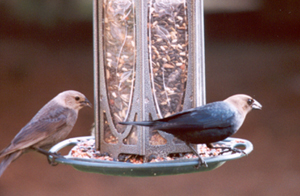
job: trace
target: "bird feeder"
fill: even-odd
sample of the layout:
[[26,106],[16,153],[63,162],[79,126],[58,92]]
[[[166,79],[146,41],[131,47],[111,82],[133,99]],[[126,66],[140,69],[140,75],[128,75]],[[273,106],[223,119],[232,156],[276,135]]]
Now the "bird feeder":
[[[125,121],[146,121],[154,119],[163,118],[184,110],[205,104],[205,80],[203,0],[94,0],[94,76],[95,116],[95,147],[102,152],[106,152],[116,160],[123,155],[136,155],[144,157],[145,161],[152,155],[165,156],[172,154],[190,152],[190,147],[170,134],[159,131],[150,132],[148,127],[119,125],[118,122]],[[68,158],[68,160],[58,159],[56,161],[72,165],[79,170],[118,175],[142,176],[157,175],[167,175],[211,170],[221,165],[227,160],[238,158],[240,154],[232,156],[207,160],[208,168],[196,169],[197,159],[171,162],[134,164],[118,162],[107,163]],[[77,138],[61,144],[50,150],[56,151],[68,144],[81,140]],[[247,141],[237,144],[244,145],[245,151],[250,153],[253,145]],[[228,145],[233,145],[231,137]]]
[[97,15],[95,19],[95,75],[96,123],[96,147],[112,155],[115,159],[121,154],[138,154],[146,157],[152,154],[165,154],[185,152],[190,151],[187,146],[173,136],[162,132],[150,133],[148,128],[118,125],[119,121],[141,121],[162,118],[170,115],[205,103],[204,45],[203,34],[203,14],[201,1],[197,0],[105,0],[95,2]]

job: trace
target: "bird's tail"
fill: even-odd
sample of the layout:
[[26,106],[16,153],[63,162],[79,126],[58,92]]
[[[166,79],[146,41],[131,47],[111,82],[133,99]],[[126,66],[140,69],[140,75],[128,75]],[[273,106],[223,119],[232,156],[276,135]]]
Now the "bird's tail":
[[119,122],[119,124],[126,125],[135,125],[144,126],[151,127],[149,126],[153,126],[157,123],[154,121],[142,121],[138,122],[134,121],[135,122]]
[[1,176],[5,170],[9,165],[9,164],[22,155],[23,151],[21,150],[17,151],[16,151],[10,154],[6,155],[0,165],[0,178]]

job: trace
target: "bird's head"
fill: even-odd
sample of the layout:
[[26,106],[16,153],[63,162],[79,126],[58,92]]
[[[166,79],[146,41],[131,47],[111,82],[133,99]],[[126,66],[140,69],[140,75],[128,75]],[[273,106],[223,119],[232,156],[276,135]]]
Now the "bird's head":
[[86,106],[92,107],[92,105],[88,99],[81,93],[77,91],[71,90],[67,90],[69,91],[65,91],[57,95],[56,100],[57,101],[64,106],[78,111],[82,108]]
[[236,107],[239,111],[245,115],[253,109],[257,109],[261,110],[262,109],[262,105],[257,101],[251,97],[247,95],[243,94],[236,94],[238,95],[234,95],[224,100],[224,102],[230,103],[231,104]]

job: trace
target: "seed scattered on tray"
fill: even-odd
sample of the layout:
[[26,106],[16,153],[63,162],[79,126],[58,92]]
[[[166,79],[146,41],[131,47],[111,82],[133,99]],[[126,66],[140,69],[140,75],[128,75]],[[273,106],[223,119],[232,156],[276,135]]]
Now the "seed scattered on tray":
[[[139,155],[123,154],[119,155],[119,156],[118,160],[113,159],[109,154],[100,152],[95,149],[95,142],[94,138],[89,140],[81,140],[71,151],[71,156],[74,158],[80,158],[95,159],[100,160],[113,161],[126,162],[136,164],[140,164],[144,163],[144,157]],[[146,160],[149,162],[156,162],[169,161],[183,159],[197,159],[197,156],[192,153],[173,153],[175,154],[171,154],[166,157],[159,157],[152,155]],[[199,154],[203,157],[210,157],[221,156],[223,155],[219,155],[220,153],[227,154],[226,150],[220,149],[222,148],[212,149],[208,148],[205,144],[201,145],[198,145],[198,150]],[[215,145],[216,147],[220,146],[224,147],[226,145],[216,144]],[[235,142],[239,143],[239,141]]]

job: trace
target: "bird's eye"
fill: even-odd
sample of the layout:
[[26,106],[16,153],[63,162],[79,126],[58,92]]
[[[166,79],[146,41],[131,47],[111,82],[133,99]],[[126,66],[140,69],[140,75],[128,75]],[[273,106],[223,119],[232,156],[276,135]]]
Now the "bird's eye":
[[248,99],[247,103],[249,104],[247,105],[252,105],[254,101],[253,99]]
[[80,97],[76,96],[75,99],[77,101],[81,100],[80,99]]

